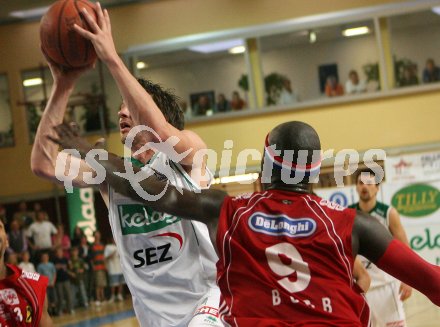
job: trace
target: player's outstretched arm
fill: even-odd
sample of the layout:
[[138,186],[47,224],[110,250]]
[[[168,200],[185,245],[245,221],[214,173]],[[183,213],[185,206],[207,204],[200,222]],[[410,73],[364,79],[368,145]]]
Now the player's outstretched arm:
[[420,257],[406,245],[393,237],[387,229],[375,219],[365,214],[358,211],[353,228],[352,243],[353,241],[353,254],[359,253],[364,256],[374,263],[381,269],[408,285],[418,290],[429,298],[435,305],[440,306],[440,268],[427,262]]
[[[88,23],[90,30],[86,30],[76,25],[73,27],[80,35],[90,40],[93,44],[99,58],[106,64],[114,79],[121,93],[123,99],[136,125],[146,125],[153,129],[161,139],[156,141],[164,141],[173,136],[178,137],[179,141],[174,147],[175,151],[180,154],[190,150],[185,158],[180,161],[181,165],[193,166],[194,160],[194,156],[198,150],[206,148],[206,146],[202,139],[194,132],[186,130],[181,131],[168,123],[150,94],[142,87],[134,76],[129,71],[116,51],[111,31],[111,25],[109,15],[107,10],[103,10],[98,2],[96,9],[98,21],[97,23],[85,9],[83,14]],[[196,162],[196,164],[204,165],[204,162]]]
[[[49,66],[54,80],[52,91],[47,104],[40,121],[36,134],[31,155],[31,168],[34,174],[38,176],[53,181],[51,182],[60,183],[56,176],[55,170],[58,153],[58,146],[48,139],[49,136],[54,137],[55,135],[53,128],[63,122],[64,117],[69,98],[74,88],[76,81],[83,72],[88,69],[74,70],[66,71],[56,65],[49,62]],[[80,165],[80,173],[77,178],[73,181],[73,185],[79,187],[87,186],[82,181],[82,172],[92,170],[83,161]],[[65,156],[65,166],[67,171],[72,162],[79,159],[69,156]]]
[[[183,188],[181,191],[163,181],[161,181],[154,175],[147,177],[139,182],[136,182],[134,176],[121,177],[119,173],[125,173],[125,169],[124,160],[113,154],[109,153],[108,158],[104,159],[106,156],[87,157],[90,165],[100,164],[106,171],[106,182],[112,186],[119,193],[141,202],[146,203],[151,207],[159,211],[168,213],[183,218],[201,221],[209,226],[213,226],[218,219],[223,201],[227,194],[219,190],[203,190],[197,194]],[[66,149],[74,149],[78,150],[82,158],[86,158],[86,154],[94,148],[83,139],[67,124],[62,124],[54,128],[58,137],[49,137],[53,142],[60,145]],[[132,167],[135,174],[144,173],[136,167]]]

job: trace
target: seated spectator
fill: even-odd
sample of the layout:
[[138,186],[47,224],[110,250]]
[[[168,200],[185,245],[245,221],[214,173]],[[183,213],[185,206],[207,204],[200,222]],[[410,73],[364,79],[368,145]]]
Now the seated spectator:
[[298,97],[292,88],[290,79],[284,78],[282,87],[277,99],[276,104],[279,105],[286,105],[298,102]]
[[59,313],[57,310],[57,299],[55,290],[56,274],[56,269],[53,263],[49,261],[49,255],[46,251],[41,254],[40,262],[37,267],[37,272],[42,275],[48,277],[49,281],[47,289],[48,311],[49,315],[58,315]]
[[244,109],[246,106],[246,102],[242,99],[237,91],[235,91],[232,93],[232,97],[230,105],[231,105],[232,110],[234,110],[235,111]]
[[209,116],[213,114],[213,107],[207,95],[202,95],[200,96],[199,97],[197,103],[194,109],[195,109],[195,114],[199,116]]
[[416,68],[413,66],[404,66],[402,77],[399,83],[400,88],[401,87],[417,85],[419,84],[419,81],[416,72],[415,73]]
[[325,89],[325,94],[329,97],[340,96],[344,94],[344,90],[342,86],[337,80],[335,76],[332,75],[327,77]]
[[30,262],[30,255],[28,251],[25,251],[21,254],[22,260],[19,265],[20,268],[24,271],[35,273],[36,272],[34,264]]
[[16,220],[12,220],[12,221],[9,227],[10,231],[8,232],[9,246],[9,250],[15,253],[20,254],[25,251],[27,250],[28,245],[26,237],[24,232],[20,227],[19,222]]
[[229,101],[228,101],[223,93],[220,93],[217,98],[216,108],[216,112],[227,112],[231,110],[231,106]]
[[366,84],[364,80],[360,81],[359,78],[357,71],[353,70],[352,69],[349,73],[349,78],[346,83],[345,86],[345,90],[346,94],[351,94],[362,93],[366,92]]
[[425,83],[429,83],[436,82],[440,80],[440,69],[437,65],[436,67],[434,60],[430,58],[426,62],[425,68],[423,72],[423,82]]

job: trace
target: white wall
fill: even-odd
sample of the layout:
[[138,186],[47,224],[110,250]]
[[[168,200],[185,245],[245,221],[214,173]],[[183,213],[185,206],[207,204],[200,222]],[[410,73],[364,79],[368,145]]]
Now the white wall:
[[246,73],[245,59],[243,55],[229,55],[224,57],[220,58],[199,61],[167,66],[154,69],[147,69],[140,71],[140,76],[160,84],[165,88],[172,89],[175,94],[190,104],[190,94],[206,91],[214,90],[217,98],[218,93],[223,93],[230,100],[232,92],[236,90],[244,97],[243,91],[238,88],[238,82],[242,74]]
[[325,96],[320,93],[319,82],[318,66],[325,64],[329,64],[336,63],[338,67],[338,72],[341,84],[344,86],[347,79],[349,71],[353,69],[357,70],[360,78],[364,78],[362,66],[368,63],[374,63],[379,61],[379,56],[377,48],[375,36],[371,35],[350,39],[346,39],[334,41],[319,42],[319,34],[318,41],[314,44],[299,45],[266,52],[262,54],[262,58],[263,70],[265,75],[275,72],[285,75],[291,80],[293,88],[296,90],[301,100],[314,99]]

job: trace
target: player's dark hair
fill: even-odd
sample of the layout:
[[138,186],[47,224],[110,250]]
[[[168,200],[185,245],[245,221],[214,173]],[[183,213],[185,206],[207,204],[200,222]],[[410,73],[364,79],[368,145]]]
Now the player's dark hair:
[[[293,150],[293,154],[292,163],[297,164],[303,164],[310,165],[316,158],[316,151],[320,155],[321,146],[319,136],[312,126],[300,121],[291,121],[279,125],[272,130],[269,135],[268,142],[271,145],[276,145],[276,149],[281,150],[280,156],[284,158],[284,151],[289,150]],[[299,160],[299,156],[305,153],[308,155],[305,163],[301,160]],[[309,183],[309,177],[305,175],[301,183]],[[291,177],[295,176],[295,171],[292,169]],[[276,170],[273,171],[274,176],[277,176]]]
[[168,123],[180,130],[184,130],[184,116],[183,112],[178,103],[179,98],[168,90],[164,90],[160,85],[144,79],[140,78],[137,79],[140,84],[152,97],[154,101],[163,114]]
[[379,176],[370,168],[363,168],[357,171],[356,170],[355,176],[355,180],[356,184],[357,184],[362,173],[371,174],[369,175],[374,176],[376,184],[377,185],[381,184],[380,183]]

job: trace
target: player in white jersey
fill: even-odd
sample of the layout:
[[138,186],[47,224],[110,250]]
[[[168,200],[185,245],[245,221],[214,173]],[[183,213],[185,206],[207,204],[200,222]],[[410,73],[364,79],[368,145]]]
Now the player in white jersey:
[[[155,327],[176,326],[222,326],[218,319],[219,291],[215,283],[217,257],[211,244],[206,226],[158,212],[154,212],[148,208],[118,195],[117,190],[109,189],[105,182],[98,187],[109,209],[110,222],[123,267],[124,276],[132,294],[135,312],[141,326]],[[188,174],[195,168],[205,173],[205,162],[194,163],[194,154],[206,146],[197,134],[184,129],[183,114],[173,96],[156,85],[143,80],[136,81],[117,54],[112,38],[108,13],[97,4],[98,25],[93,21],[88,13],[84,12],[85,17],[89,22],[90,32],[76,27],[77,32],[91,40],[99,57],[107,66],[120,90],[123,101],[118,115],[121,138],[123,142],[132,128],[138,125],[147,125],[155,132],[144,132],[141,137],[136,138],[131,149],[133,154],[145,144],[159,142],[176,136],[178,141],[173,148],[176,154],[186,154],[179,163],[173,163],[162,153],[153,158],[154,152],[150,149],[134,156],[145,168],[160,171],[167,167],[172,168],[166,176],[173,185],[191,189],[208,186],[209,182],[192,181]],[[54,82],[53,89],[38,128],[31,156],[31,166],[34,173],[41,177],[60,183],[55,174],[58,148],[48,140],[48,136],[54,135],[53,127],[62,122],[69,97],[79,76],[90,67],[80,70],[65,70],[49,62]],[[95,173],[93,169],[82,160],[71,156],[64,156],[65,162],[77,162],[80,167],[78,176],[72,181],[75,187],[89,187],[84,178],[85,173]]]
[[[371,285],[369,290],[366,294],[367,301],[370,307],[372,322],[373,327],[406,327],[403,301],[411,296],[412,288],[405,284],[400,282],[363,257],[360,257],[371,278]],[[369,169],[364,169],[359,172],[356,178],[356,189],[359,195],[359,202],[352,205],[350,207],[364,212],[374,217],[390,231],[393,236],[408,245],[407,236],[401,224],[398,212],[393,208],[380,202],[376,199],[379,186],[375,180],[375,175],[373,171]],[[361,172],[365,176],[361,180]]]

